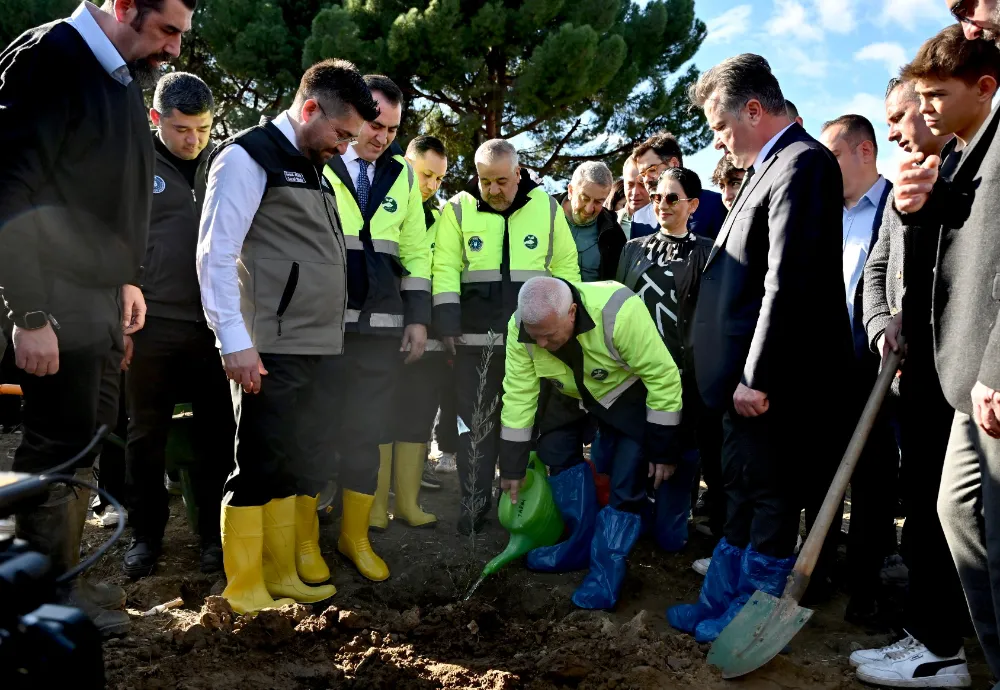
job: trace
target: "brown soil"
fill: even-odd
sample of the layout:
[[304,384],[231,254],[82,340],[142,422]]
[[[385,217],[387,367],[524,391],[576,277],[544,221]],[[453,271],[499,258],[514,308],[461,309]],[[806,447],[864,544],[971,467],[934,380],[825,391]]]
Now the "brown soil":
[[[198,573],[197,539],[187,525],[181,500],[175,497],[161,562],[154,576],[130,583],[119,569],[128,540],[118,543],[88,576],[124,585],[134,625],[130,636],[105,643],[108,688],[163,688],[341,688],[409,690],[452,688],[547,690],[613,688],[730,688],[704,659],[709,648],[670,628],[663,613],[669,605],[695,600],[702,580],[689,568],[693,559],[711,554],[712,542],[695,532],[685,553],[665,554],[645,540],[635,550],[617,610],[609,613],[575,610],[569,598],[585,574],[545,575],[531,573],[516,563],[485,583],[468,603],[460,600],[486,561],[504,547],[507,537],[496,521],[474,542],[457,534],[457,479],[445,474],[443,491],[423,491],[423,506],[440,516],[437,530],[414,530],[397,523],[371,541],[392,569],[387,583],[368,583],[335,550],[338,522],[323,525],[321,541],[339,593],[326,606],[296,606],[239,618],[217,594],[224,588],[224,577]],[[792,642],[791,651],[737,683],[746,690],[860,688],[846,660],[851,650],[887,643],[889,635],[870,635],[843,622],[844,596],[818,609],[811,622]],[[84,548],[94,549],[111,533],[95,524],[88,525]],[[185,606],[148,618],[137,614],[180,596]],[[989,677],[972,640],[973,673],[979,683]]]

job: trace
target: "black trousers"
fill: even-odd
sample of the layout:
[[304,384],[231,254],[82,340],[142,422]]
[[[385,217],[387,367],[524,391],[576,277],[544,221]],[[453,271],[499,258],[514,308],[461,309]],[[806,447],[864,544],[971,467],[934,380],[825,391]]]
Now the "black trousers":
[[[501,342],[493,346],[491,363],[483,373],[481,386],[480,368],[484,348],[464,345],[458,347],[455,360],[456,402],[458,416],[469,431],[463,431],[459,436],[458,471],[463,497],[463,513],[473,507],[476,513],[491,507],[491,492],[499,452],[501,404],[505,361],[505,349]],[[480,410],[481,422],[478,429],[475,420],[477,406]],[[492,415],[486,415],[495,400],[496,404]]]
[[[109,436],[102,444],[100,454],[95,465],[95,478],[99,487],[110,494],[121,503],[127,503],[126,480],[126,450],[125,446],[128,434],[128,412],[125,375],[109,366],[102,379],[99,406],[99,424],[111,414],[113,409],[117,409],[116,421],[110,424]],[[108,503],[101,497],[98,510],[102,510]]]
[[[450,355],[442,352],[426,352],[420,360],[401,367],[399,380],[394,389],[394,398],[392,420],[395,429],[394,440],[409,443],[427,443],[440,405],[442,412],[442,423],[437,426],[451,432],[450,437],[457,437],[456,414],[454,410],[454,385]],[[446,397],[452,400],[451,424],[445,423],[447,419],[444,401]],[[439,448],[447,444],[440,434],[438,440]],[[456,441],[450,446],[453,453]],[[446,446],[441,452],[450,452]]]
[[[16,395],[2,395],[0,399],[0,424],[9,432],[21,423],[21,397]],[[0,336],[5,342],[6,346],[0,358],[0,383],[15,383],[20,380],[21,372],[16,365],[13,346],[9,341],[9,333],[5,333]]]
[[930,342],[926,343],[926,357],[917,349],[922,343],[910,342],[900,386],[901,490],[906,514],[901,543],[901,553],[909,570],[909,586],[903,614],[903,627],[938,656],[953,656],[961,648],[963,633],[969,623],[969,614],[958,573],[948,547],[937,510],[937,503],[943,468],[955,412],[944,398],[930,352]]
[[[347,333],[345,337],[345,352],[340,358],[341,373],[337,376],[337,385],[341,388],[342,406],[335,420],[339,428],[336,435],[336,446],[340,457],[339,482],[342,487],[363,494],[375,494],[380,463],[378,445],[393,442],[395,427],[392,418],[396,392],[402,373],[404,354],[399,351],[400,339],[395,336],[372,335]],[[421,442],[426,442],[432,421],[428,422]]]
[[237,384],[229,383],[237,425],[236,468],[225,483],[223,504],[235,506],[261,506],[274,499],[297,495],[316,495],[333,474],[333,451],[340,397],[339,389],[343,386],[343,356],[275,355],[263,354],[261,358],[268,375],[264,376],[260,392],[247,394]]
[[130,521],[136,536],[157,542],[162,539],[168,515],[168,495],[164,483],[167,444],[175,404],[186,403],[192,404],[192,448],[195,460],[189,472],[199,509],[198,531],[203,541],[215,541],[219,538],[220,510],[224,484],[233,467],[235,422],[229,385],[212,332],[205,323],[148,317],[144,329],[133,336],[134,354],[126,379],[129,416],[126,479]]
[[[123,354],[121,337],[115,331],[117,324],[64,324],[58,333],[60,348],[58,374],[40,377],[20,372],[19,382],[23,393],[23,436],[13,460],[12,471],[38,473],[64,463],[83,449],[91,441],[100,423],[114,428],[117,414],[119,371]],[[91,467],[100,447],[77,463],[77,468]]]
[[[693,375],[683,381],[684,390],[682,424],[692,430],[699,457],[700,465],[708,490],[711,494],[712,500],[710,510],[709,525],[714,535],[722,534],[726,516],[726,504],[722,465],[723,425],[723,414],[706,406],[702,400]],[[694,474],[697,482],[698,473]]]
[[[873,600],[880,585],[880,573],[885,559],[896,547],[895,515],[898,495],[899,451],[891,422],[896,413],[896,398],[887,395],[851,479],[851,516],[847,551],[850,589],[853,597]],[[856,423],[875,383],[877,369],[866,374],[855,372],[852,420]]]
[[457,453],[459,448],[457,421],[457,407],[455,387],[454,356],[449,353],[444,353],[447,365],[443,372],[443,380],[440,388],[438,401],[440,412],[439,418],[434,430],[434,436],[437,441],[439,450],[444,453]]
[[727,515],[723,533],[729,543],[739,548],[750,546],[763,555],[783,559],[793,554],[798,534],[801,501],[797,496],[796,462],[801,459],[801,447],[795,440],[794,420],[773,402],[768,412],[756,418],[744,418],[731,409],[725,412],[723,420],[722,472],[726,496]]

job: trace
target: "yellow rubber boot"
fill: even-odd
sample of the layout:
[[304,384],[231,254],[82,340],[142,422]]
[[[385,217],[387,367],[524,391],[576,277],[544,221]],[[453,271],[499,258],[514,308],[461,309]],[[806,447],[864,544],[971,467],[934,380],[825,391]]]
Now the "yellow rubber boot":
[[374,553],[368,538],[369,516],[374,499],[373,495],[361,494],[344,488],[343,493],[343,512],[341,532],[338,544],[338,550],[353,562],[362,575],[371,581],[385,581],[389,576],[389,570],[384,561]]
[[296,564],[296,497],[291,496],[286,498],[272,500],[263,508],[263,525],[264,545],[262,562],[264,582],[269,593],[274,596],[289,597],[300,603],[314,603],[328,599],[336,593],[336,589],[333,585],[309,586],[302,582],[297,573]]
[[296,569],[301,580],[308,584],[318,584],[327,582],[330,578],[330,571],[322,556],[318,542],[319,534],[319,523],[317,511],[318,496],[297,496],[295,502],[296,540]]
[[378,482],[371,511],[369,523],[370,528],[379,531],[383,531],[389,527],[388,509],[390,482],[392,471],[392,464],[393,444],[379,444],[380,462],[378,476]]
[[395,466],[394,470],[395,502],[394,516],[402,520],[412,527],[435,527],[437,523],[437,516],[423,511],[418,504],[419,491],[426,458],[426,444],[396,442],[395,447]]
[[263,506],[238,507],[222,506],[221,531],[223,549],[224,567],[227,579],[227,586],[222,595],[230,604],[236,613],[245,614],[268,608],[276,608],[295,603],[290,599],[273,600],[265,585],[262,568],[263,538],[262,522]]

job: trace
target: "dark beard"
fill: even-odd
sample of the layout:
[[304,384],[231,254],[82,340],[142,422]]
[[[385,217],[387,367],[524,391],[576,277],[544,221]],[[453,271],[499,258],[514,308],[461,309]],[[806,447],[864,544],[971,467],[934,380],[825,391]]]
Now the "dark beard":
[[[160,54],[130,62],[128,66],[132,75],[142,90],[153,90],[156,86],[159,80],[165,73],[162,63],[170,59],[170,55]],[[151,59],[161,61],[161,65],[157,67],[152,64]]]

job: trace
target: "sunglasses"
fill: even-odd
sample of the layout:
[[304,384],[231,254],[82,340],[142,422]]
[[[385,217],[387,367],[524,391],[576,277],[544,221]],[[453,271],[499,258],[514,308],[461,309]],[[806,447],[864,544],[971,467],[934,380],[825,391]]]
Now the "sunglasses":
[[691,199],[686,198],[682,199],[676,193],[669,193],[665,195],[657,193],[651,193],[650,198],[653,203],[660,204],[664,203],[669,206],[672,207],[681,201],[690,201]]
[[974,6],[975,3],[970,0],[962,0],[952,7],[950,11],[954,19],[961,24],[968,24],[976,27],[980,29],[991,29],[995,27],[989,22],[983,22],[974,20],[968,16],[970,9],[970,5]]

